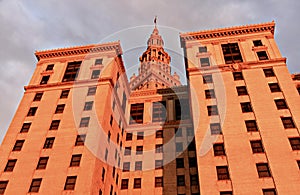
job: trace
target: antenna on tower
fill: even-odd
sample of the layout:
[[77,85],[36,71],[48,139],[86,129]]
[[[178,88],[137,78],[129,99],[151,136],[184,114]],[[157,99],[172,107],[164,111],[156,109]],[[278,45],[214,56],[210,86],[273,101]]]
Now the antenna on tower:
[[157,16],[155,16],[154,21],[155,27],[156,29],[157,21]]

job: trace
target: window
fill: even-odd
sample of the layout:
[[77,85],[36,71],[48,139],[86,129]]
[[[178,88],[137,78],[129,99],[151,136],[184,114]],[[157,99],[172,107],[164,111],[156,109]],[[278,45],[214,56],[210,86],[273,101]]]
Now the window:
[[87,96],[95,95],[96,91],[97,88],[95,87],[89,87],[88,90]]
[[262,46],[264,45],[262,43],[261,40],[253,40],[253,43],[255,47]]
[[138,132],[137,135],[137,140],[143,140],[144,136],[144,132]]
[[90,117],[83,117],[85,118],[81,118],[80,124],[79,127],[88,127],[89,123]]
[[276,102],[275,103],[276,105],[278,110],[281,109],[287,109],[288,108],[285,100],[283,99],[278,99],[274,101]]
[[166,119],[166,101],[160,101],[158,102],[153,102],[153,106],[152,119],[153,122],[158,122],[165,121]]
[[102,167],[102,175],[101,176],[103,182],[105,178],[105,173],[106,171],[104,167]]
[[182,128],[175,128],[175,136],[178,137],[182,137]]
[[24,133],[29,131],[31,124],[32,123],[23,123],[22,127],[20,131],[20,133]]
[[140,124],[143,123],[143,117],[144,105],[143,103],[139,103],[137,104],[133,104],[131,105],[130,116],[130,122],[128,123],[132,124],[136,123]]
[[264,149],[262,143],[262,141],[260,140],[256,140],[254,141],[250,141],[251,146],[253,154],[254,153],[264,153]]
[[53,145],[55,138],[53,137],[48,137],[50,138],[46,138],[43,148],[46,149],[52,148],[53,146]]
[[163,145],[161,144],[156,144],[155,151],[155,153],[163,153]]
[[43,95],[42,91],[41,93],[36,93],[34,98],[33,101],[40,101]]
[[229,64],[243,62],[241,54],[239,48],[238,43],[230,43],[226,44],[221,44],[224,58],[226,64]]
[[183,150],[183,143],[176,143],[176,152],[182,152]]
[[53,130],[57,130],[59,126],[60,122],[60,120],[53,120],[51,123],[50,128],[48,129]]
[[17,140],[15,143],[15,144],[12,151],[21,151],[23,145],[25,140]]
[[77,176],[67,176],[66,182],[65,183],[64,190],[74,190],[75,188],[75,187]]
[[47,84],[49,80],[50,76],[51,75],[46,75],[48,76],[43,76],[40,82],[40,85]]
[[263,195],[276,195],[277,194],[275,189],[263,189]]
[[213,89],[209,89],[211,90],[205,90],[205,95],[206,99],[210,99],[215,98],[215,93]]
[[135,164],[135,170],[137,171],[138,170],[142,170],[142,161],[136,161]]
[[155,169],[162,169],[163,167],[163,160],[155,160]]
[[295,125],[293,121],[292,117],[283,117],[281,118],[284,128],[286,129],[291,128],[295,128]]
[[46,71],[48,71],[53,70],[54,64],[49,64],[48,66],[47,64]]
[[8,184],[8,181],[0,181],[0,194],[4,194],[5,191]]
[[197,162],[196,157],[189,157],[189,167],[197,167]]
[[211,105],[213,106],[207,106],[208,116],[217,115],[218,115],[218,109],[216,105]]
[[293,151],[294,150],[300,150],[300,138],[296,137],[294,138],[289,138],[289,141],[291,145]]
[[79,72],[81,64],[81,61],[77,61],[73,62],[69,62],[66,69],[62,82],[75,81]]
[[204,75],[203,78],[203,83],[205,84],[209,83],[213,83],[213,80],[212,75]]
[[37,110],[37,107],[31,107],[29,110],[29,111],[27,115],[28,116],[34,116]]
[[108,157],[108,149],[106,147],[105,154],[105,161],[107,161]]
[[274,77],[275,75],[272,68],[268,68],[270,69],[263,69],[265,76],[266,77]]
[[155,187],[163,187],[163,177],[155,177]]
[[124,155],[131,155],[131,147],[125,147]]
[[243,113],[252,112],[254,112],[252,110],[251,103],[249,102],[243,102],[245,103],[241,103],[241,108]]
[[74,154],[76,155],[72,155],[71,162],[70,163],[70,167],[79,166],[80,165],[80,161],[81,161],[82,154]]
[[163,130],[157,130],[156,133],[156,138],[163,138]]
[[278,84],[279,83],[269,83],[269,87],[271,92],[273,93],[274,92],[281,92],[281,90]]
[[224,192],[220,192],[220,195],[233,195],[232,191],[222,191]]
[[229,173],[228,171],[228,167],[226,166],[217,166],[216,168],[217,172],[217,176],[218,180],[226,180],[230,179]]
[[194,138],[189,144],[188,147],[188,151],[196,151],[196,147],[195,140]]
[[198,186],[198,175],[197,174],[195,175],[190,175],[190,182],[191,186]]
[[67,98],[70,90],[64,90],[61,92],[60,99],[62,99]]
[[46,168],[49,157],[40,157],[37,165],[36,169],[45,169]]
[[258,128],[255,120],[246,120],[245,123],[246,127],[248,132],[253,131],[258,131]]
[[12,172],[14,168],[17,161],[17,159],[11,159],[10,161],[9,159],[4,170],[4,172]]
[[30,184],[29,192],[39,192],[39,190],[42,180],[42,178],[38,178],[36,179],[32,179],[31,186]]
[[129,179],[122,179],[121,184],[121,189],[128,189],[128,187]]
[[141,178],[134,178],[134,188],[136,189],[137,188],[141,188]]
[[103,59],[101,58],[97,59],[95,59],[95,65],[101,65],[103,61]]
[[92,72],[91,79],[95,79],[99,78],[100,74],[100,70],[93,70]]
[[77,135],[76,139],[75,146],[80,146],[84,145],[85,140],[86,136],[85,134],[83,135]]
[[297,90],[299,95],[300,95],[300,86],[297,86]]
[[210,66],[210,63],[209,58],[200,58],[200,61],[201,67],[206,67]]
[[187,99],[176,99],[175,102],[175,116],[176,120],[181,120],[188,119],[190,118],[190,114],[189,105],[190,107],[189,100]]
[[259,178],[266,177],[271,177],[271,175],[268,164],[266,163],[260,163],[256,164],[257,169],[259,177]]
[[217,135],[222,134],[221,126],[220,123],[211,123],[210,126],[211,135]]
[[93,101],[88,101],[90,102],[85,102],[84,109],[84,111],[91,110],[92,110],[93,105]]
[[207,51],[207,47],[206,46],[202,46],[200,47],[199,48],[199,53],[206,53]]
[[259,60],[268,60],[268,56],[266,52],[267,51],[258,51],[257,54]]
[[218,144],[214,144],[213,147],[214,152],[214,156],[224,156],[225,154],[224,143],[216,143]]
[[177,175],[177,186],[185,186],[185,176],[183,175]]
[[54,114],[63,113],[65,106],[65,104],[59,104],[61,105],[57,105],[55,112],[56,113]]
[[188,127],[186,130],[187,136],[194,136],[194,129],[192,127]]
[[137,146],[136,149],[136,155],[144,154],[143,153],[143,146]]
[[126,133],[126,141],[128,141],[132,140],[132,133]]
[[176,158],[176,168],[184,168],[184,158]]
[[113,193],[113,185],[111,185],[110,191],[110,195],[114,194]]
[[247,86],[240,86],[236,87],[238,95],[239,96],[248,95],[248,93],[246,87]]
[[110,119],[110,126],[113,126],[113,116],[111,114]]
[[234,81],[235,80],[244,80],[242,72],[233,72]]

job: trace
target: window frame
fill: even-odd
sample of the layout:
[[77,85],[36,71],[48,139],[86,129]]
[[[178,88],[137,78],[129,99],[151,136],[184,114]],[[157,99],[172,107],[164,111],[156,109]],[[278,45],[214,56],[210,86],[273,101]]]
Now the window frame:
[[40,157],[37,165],[36,170],[39,170],[46,169],[49,158],[50,157]]
[[39,192],[40,187],[42,182],[42,178],[34,178],[34,180],[33,178],[28,192],[30,193],[31,192]]
[[77,177],[78,176],[67,176],[64,187],[64,190],[74,190],[75,188]]

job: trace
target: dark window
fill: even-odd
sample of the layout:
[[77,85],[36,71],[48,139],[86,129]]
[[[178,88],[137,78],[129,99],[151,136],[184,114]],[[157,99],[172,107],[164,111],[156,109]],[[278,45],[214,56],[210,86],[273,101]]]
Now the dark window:
[[200,47],[199,48],[199,53],[206,53],[207,51],[207,47],[206,46],[202,46]]
[[48,66],[47,64],[46,71],[48,71],[53,70],[54,64],[49,64]]
[[138,103],[140,104],[133,104],[131,105],[130,116],[130,124],[138,123],[140,123],[138,124],[143,123],[143,119],[144,105],[143,103]]
[[37,165],[36,169],[45,169],[47,165],[49,157],[40,157]]
[[188,146],[188,151],[196,151],[196,149],[195,140],[193,139]]
[[48,76],[43,76],[40,82],[40,85],[47,84],[49,80],[50,76],[51,75],[46,75]]
[[186,131],[187,135],[188,136],[194,136],[194,129],[191,127],[189,127],[186,129],[187,133]]
[[126,141],[128,141],[132,140],[132,133],[126,133]]
[[299,95],[300,95],[300,86],[297,86],[297,90]]
[[43,148],[46,149],[52,148],[53,146],[53,145],[55,138],[53,137],[48,137],[50,138],[46,138]]
[[272,68],[268,68],[270,69],[263,69],[265,76],[266,77],[274,77],[275,75]]
[[236,87],[238,95],[238,96],[247,95],[248,95],[248,93],[246,87],[247,86],[240,86]]
[[184,168],[184,158],[176,158],[176,168]]
[[289,141],[291,145],[293,151],[294,150],[300,150],[300,138],[289,138]]
[[153,102],[153,106],[152,119],[153,122],[158,122],[165,121],[166,119],[166,101],[161,101],[159,102]]
[[214,152],[214,156],[221,156],[225,155],[225,153],[224,144],[222,143],[216,143],[218,144],[214,144],[213,147]]
[[42,91],[41,93],[36,93],[34,98],[33,101],[40,101],[43,95]]
[[124,162],[123,165],[123,172],[127,172],[130,171],[130,162]]
[[190,175],[190,182],[191,186],[198,186],[198,175],[197,174],[195,175]]
[[138,132],[137,135],[137,140],[143,140],[144,136],[144,132]]
[[134,188],[141,188],[141,178],[134,178]]
[[297,164],[299,169],[300,169],[300,160],[297,160]]
[[246,127],[248,132],[253,131],[258,131],[258,128],[255,120],[246,120],[245,123]]
[[259,51],[258,50],[257,55],[260,61],[261,60],[268,60],[268,56],[266,52],[267,51]]
[[122,109],[125,114],[126,102],[127,98],[125,92],[123,92],[122,103]]
[[176,152],[182,152],[183,150],[183,143],[176,143]]
[[66,182],[65,183],[64,190],[74,190],[75,188],[75,187],[77,176],[67,176]]
[[235,80],[244,80],[242,72],[233,72],[234,81]]
[[93,70],[92,72],[91,79],[95,79],[99,78],[100,74],[100,70]]
[[207,106],[208,116],[217,115],[218,115],[218,109],[216,105],[211,105],[213,106]]
[[84,109],[85,111],[90,110],[92,110],[93,105],[93,101],[88,101],[90,102],[85,102]]
[[277,107],[277,109],[287,109],[288,108],[285,100],[283,99],[278,99],[274,101],[276,102],[275,103]]
[[177,186],[185,186],[185,176],[183,175],[177,175]]
[[128,187],[129,179],[122,179],[121,184],[121,189],[128,189]]
[[182,137],[182,128],[175,128],[175,136],[178,137]]
[[61,93],[60,97],[61,99],[66,98],[67,98],[70,90],[63,90]]
[[262,41],[260,40],[253,40],[253,43],[255,47],[262,46],[263,46]]
[[203,78],[203,82],[204,84],[209,83],[213,83],[213,80],[212,75],[204,75]]
[[89,87],[88,90],[87,96],[95,95],[96,91],[97,88],[95,87]]
[[188,119],[190,118],[189,101],[188,99],[176,99],[175,102],[175,116],[176,120],[181,120]]
[[50,128],[48,129],[53,130],[57,130],[59,126],[60,122],[60,120],[53,120],[51,123]]
[[259,177],[261,178],[264,177],[271,177],[271,175],[268,164],[266,163],[260,163],[256,164],[256,165]]
[[111,132],[109,131],[108,130],[108,134],[107,138],[109,143],[110,143],[111,136]]
[[85,118],[81,118],[80,124],[79,127],[88,127],[89,123],[90,117],[83,117]]
[[108,149],[106,147],[105,154],[105,161],[107,161],[108,157]]
[[156,133],[156,138],[163,138],[163,130],[157,130]]
[[263,195],[276,195],[277,194],[275,189],[263,189]]
[[135,170],[137,171],[138,170],[142,170],[142,161],[136,161],[135,164]]
[[79,146],[84,145],[85,140],[86,136],[85,134],[83,135],[77,135],[76,139],[75,146]]
[[61,105],[57,105],[55,112],[55,114],[59,113],[63,113],[65,106],[65,104],[59,104]]
[[110,191],[110,195],[114,194],[113,193],[113,185],[111,185]]
[[143,146],[136,146],[136,155],[138,155],[143,154]]
[[295,125],[293,121],[292,117],[283,117],[281,118],[284,128],[286,129],[291,128],[295,128]]
[[69,62],[66,69],[62,82],[75,81],[79,72],[81,64],[81,61],[78,61],[74,62]]
[[101,65],[103,60],[102,58],[98,59],[95,59],[95,65]]
[[200,61],[201,67],[206,67],[210,66],[210,63],[209,58],[200,58]]
[[39,192],[39,190],[42,180],[42,178],[37,178],[39,179],[32,179],[31,186],[30,184],[29,192]]
[[131,147],[125,147],[124,155],[131,155]]
[[210,99],[215,98],[215,93],[213,89],[209,89],[211,90],[205,90],[205,95],[206,99]]
[[111,114],[110,119],[110,126],[114,125],[113,124],[113,116]]
[[17,140],[15,143],[15,144],[12,151],[21,151],[23,145],[25,140]]
[[260,140],[256,140],[254,141],[250,141],[251,146],[253,154],[254,153],[263,153],[264,151],[263,144],[262,146],[262,141]]
[[27,115],[28,116],[34,116],[37,110],[37,107],[31,107],[29,110],[29,111]]
[[163,187],[163,177],[155,177],[155,187]]
[[278,84],[279,83],[269,83],[269,87],[272,93],[275,92],[281,92],[281,90]]
[[239,48],[238,43],[230,43],[226,44],[221,44],[225,62],[227,64],[229,64],[243,62],[241,54]]
[[196,157],[189,157],[189,167],[197,167],[197,162]]
[[163,153],[163,145],[161,144],[156,144],[155,147],[155,153]]
[[70,167],[79,166],[80,164],[81,159],[82,155],[80,154],[74,154],[76,155],[72,155],[71,162],[70,163]]
[[222,134],[221,126],[220,123],[211,123],[210,126],[211,135],[217,135]]
[[102,175],[101,176],[103,182],[105,178],[105,173],[106,171],[104,167],[102,167]]
[[0,194],[4,194],[5,191],[8,184],[8,181],[0,181]]
[[4,172],[12,172],[14,168],[17,161],[17,159],[11,159],[10,161],[9,159],[4,170]]
[[163,160],[155,160],[155,169],[162,169],[163,167]]
[[31,124],[32,123],[23,123],[22,127],[20,131],[20,133],[24,133],[29,131]]
[[233,195],[232,191],[222,191],[224,192],[220,192],[220,195]]
[[243,113],[252,112],[254,112],[252,110],[251,103],[249,102],[245,102],[243,103],[239,103],[241,104],[241,108]]
[[218,166],[216,167],[218,180],[226,180],[230,179],[228,168],[227,166]]

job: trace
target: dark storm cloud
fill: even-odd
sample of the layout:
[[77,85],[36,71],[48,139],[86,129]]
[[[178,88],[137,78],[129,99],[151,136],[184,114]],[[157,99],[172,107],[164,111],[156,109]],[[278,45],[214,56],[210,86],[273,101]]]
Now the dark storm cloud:
[[[87,1],[71,0],[60,1],[56,0],[40,1],[29,0],[25,1],[11,0],[0,0],[0,75],[0,88],[2,93],[0,104],[1,111],[0,120],[0,143],[6,131],[18,104],[23,94],[23,86],[27,85],[35,67],[36,60],[33,51],[38,50],[96,43],[113,33],[129,27],[152,24],[154,16],[158,14],[158,21],[159,25],[172,27],[184,32],[232,26],[265,22],[276,20],[276,34],[275,38],[283,55],[288,58],[288,67],[291,72],[299,72],[298,55],[300,48],[298,36],[299,29],[298,20],[300,16],[300,3],[296,0],[285,1],[273,0],[258,1],[218,0],[192,0],[188,1],[176,0],[161,0],[143,1],[139,0],[121,1],[91,0]],[[145,43],[151,31],[144,35],[140,35],[140,39]],[[127,45],[126,41],[120,38],[122,46]],[[137,33],[131,37],[138,37]],[[168,38],[162,34],[165,40]]]

